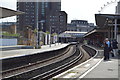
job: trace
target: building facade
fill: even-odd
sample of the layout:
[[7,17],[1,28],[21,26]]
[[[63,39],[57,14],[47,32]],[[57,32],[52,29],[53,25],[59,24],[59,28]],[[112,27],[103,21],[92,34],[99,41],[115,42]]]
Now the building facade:
[[94,28],[95,27],[93,23],[88,23],[88,21],[84,20],[72,20],[70,24],[67,25],[67,31],[73,31],[84,32],[88,32]]
[[65,31],[66,29],[67,31],[67,13],[64,11],[60,11],[58,12],[49,14],[48,18],[47,16],[47,20],[48,24],[47,22],[47,28],[48,32],[55,33],[59,34]]
[[[63,27],[61,27],[60,26],[65,26],[67,23],[67,16],[65,12],[63,11],[61,11],[61,2],[38,2],[40,3],[32,2],[17,2],[17,10],[25,12],[25,14],[17,16],[17,22],[18,30],[21,31],[26,27],[24,26],[32,26],[32,29],[35,29],[37,25],[37,17],[38,17],[38,25],[39,31],[41,31],[46,32],[46,31],[50,32],[50,25],[52,29],[53,27],[52,32],[52,33],[54,32],[58,32],[58,30],[54,30],[57,29],[61,32],[64,31],[59,29],[61,29],[65,28]],[[37,12],[38,12],[38,16],[37,16]],[[57,28],[59,27],[60,27],[60,28]],[[53,23],[50,23],[51,22]]]

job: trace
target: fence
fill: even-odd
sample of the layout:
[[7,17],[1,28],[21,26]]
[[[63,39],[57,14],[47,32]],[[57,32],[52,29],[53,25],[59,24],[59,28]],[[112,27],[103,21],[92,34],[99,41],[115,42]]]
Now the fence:
[[0,46],[8,46],[17,45],[17,39],[15,38],[13,39],[0,39]]

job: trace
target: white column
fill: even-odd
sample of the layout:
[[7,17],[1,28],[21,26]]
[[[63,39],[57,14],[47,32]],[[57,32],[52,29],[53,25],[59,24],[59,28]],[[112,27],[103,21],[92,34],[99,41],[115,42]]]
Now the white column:
[[55,35],[55,42],[57,42],[57,35]]
[[115,19],[115,23],[114,32],[114,39],[117,39],[117,19]]
[[49,34],[49,45],[51,45],[51,34]]
[[53,43],[57,44],[56,43],[56,35],[54,35],[53,38]]
[[47,46],[47,40],[48,42],[47,38],[47,34],[45,34],[45,43]]

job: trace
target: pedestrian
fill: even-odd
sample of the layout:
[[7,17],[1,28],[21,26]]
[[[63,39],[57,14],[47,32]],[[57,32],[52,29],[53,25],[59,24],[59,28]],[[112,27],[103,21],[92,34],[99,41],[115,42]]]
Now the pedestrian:
[[104,42],[104,60],[109,60],[109,55],[111,51],[112,50],[110,41],[109,41],[107,37]]
[[112,46],[114,55],[116,56],[118,51],[118,45],[117,45],[118,43],[115,38],[112,42]]
[[107,43],[105,41],[104,46],[104,60],[109,60],[109,48]]

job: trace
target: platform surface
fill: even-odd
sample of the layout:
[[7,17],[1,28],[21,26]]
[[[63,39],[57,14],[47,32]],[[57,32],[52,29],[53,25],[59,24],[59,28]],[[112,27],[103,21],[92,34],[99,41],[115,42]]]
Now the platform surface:
[[[52,44],[50,48],[50,45],[45,45],[41,46],[41,49],[19,49],[11,50],[1,51],[0,55],[0,59],[8,58],[15,57],[23,56],[32,54],[41,53],[48,51],[51,51],[60,49],[65,47],[69,45],[70,44],[64,44],[58,43],[60,44],[56,43],[58,44]],[[12,47],[12,46],[11,45],[11,47]],[[14,47],[14,46],[13,45],[13,47]]]
[[[120,80],[120,71],[119,73],[120,69],[120,63],[119,59],[120,59],[118,56],[113,57],[112,58],[110,54],[110,60],[108,61],[104,61],[102,56],[103,54],[103,50],[99,48],[94,47],[98,52],[98,55],[95,57],[83,63],[78,65],[73,68],[58,75],[52,78],[52,79],[57,78],[59,80],[63,80],[61,79],[66,80]],[[94,46],[90,46],[92,47]]]
[[116,79],[120,78],[120,76],[118,75],[120,75],[118,71],[120,69],[118,69],[120,66],[118,65],[120,65],[118,61],[118,59],[119,58],[115,57],[113,58],[112,58],[108,61],[106,61],[102,60],[100,64],[95,68],[86,74],[83,78],[87,78],[100,79],[109,79],[118,80]]

